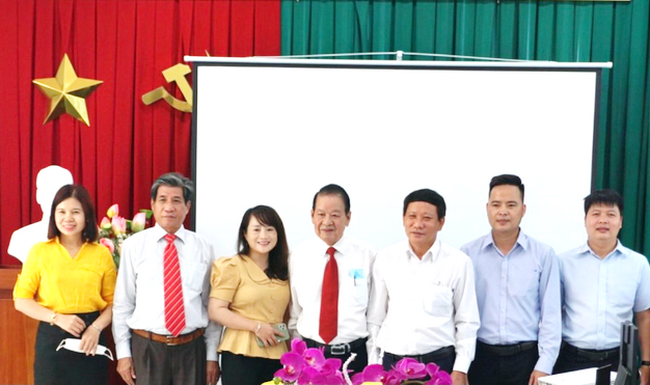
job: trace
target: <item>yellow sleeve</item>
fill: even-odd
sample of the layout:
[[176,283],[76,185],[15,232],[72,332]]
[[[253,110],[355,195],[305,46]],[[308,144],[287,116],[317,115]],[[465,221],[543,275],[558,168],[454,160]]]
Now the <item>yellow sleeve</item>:
[[235,257],[220,258],[213,263],[211,275],[211,288],[210,297],[226,301],[231,303],[235,294],[235,293],[241,282],[240,271],[241,273],[240,265],[242,262],[239,256],[233,256]]
[[106,267],[102,280],[101,295],[102,299],[108,303],[109,305],[113,303],[113,300],[116,283],[116,274],[117,276],[115,265],[112,256],[109,251],[106,247],[102,246],[101,257]]
[[42,253],[42,247],[43,243],[36,243],[30,250],[27,258],[18,277],[13,293],[13,299],[21,298],[34,299],[35,295],[38,291],[40,283],[41,275],[40,257]]

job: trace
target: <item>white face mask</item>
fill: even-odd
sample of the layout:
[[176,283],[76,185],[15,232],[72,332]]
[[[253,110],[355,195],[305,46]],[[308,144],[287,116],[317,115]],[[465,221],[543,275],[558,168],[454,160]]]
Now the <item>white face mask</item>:
[[[57,352],[62,348],[74,352],[85,354],[85,353],[80,347],[81,340],[73,338],[67,338],[62,340],[56,349]],[[112,353],[109,349],[102,345],[98,344],[96,348],[95,355],[103,355],[107,357],[112,361],[114,360]]]

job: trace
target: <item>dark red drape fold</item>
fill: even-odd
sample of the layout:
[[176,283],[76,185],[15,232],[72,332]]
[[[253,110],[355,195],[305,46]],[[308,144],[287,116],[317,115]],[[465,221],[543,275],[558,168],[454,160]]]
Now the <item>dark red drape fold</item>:
[[[14,230],[40,219],[41,211],[35,200],[35,180],[39,169],[55,163],[70,170],[76,181],[87,187],[93,197],[100,219],[110,204],[119,202],[124,216],[130,216],[139,209],[149,207],[149,188],[153,180],[164,172],[177,171],[190,176],[191,114],[174,110],[162,100],[148,107],[142,103],[142,95],[162,85],[178,99],[184,98],[175,85],[166,83],[161,71],[183,61],[184,55],[241,56],[275,56],[280,54],[280,0],[37,0],[0,0],[1,11],[0,58],[3,68],[0,78],[0,90],[4,95],[0,108],[0,264],[17,264],[6,252],[10,237]],[[32,83],[33,79],[54,77],[65,52],[67,53],[79,77],[102,80],[103,84],[86,99],[90,128],[66,114],[43,126],[50,102]]]

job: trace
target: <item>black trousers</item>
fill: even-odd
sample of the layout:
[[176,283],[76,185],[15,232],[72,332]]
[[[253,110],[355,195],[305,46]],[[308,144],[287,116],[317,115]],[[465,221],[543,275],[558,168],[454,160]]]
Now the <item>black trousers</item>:
[[238,355],[224,350],[221,354],[221,381],[222,385],[259,385],[265,382],[270,381],[274,378],[275,372],[282,368],[280,360],[255,357],[249,357],[242,355]]
[[350,363],[347,369],[351,371],[350,375],[361,372],[368,363],[367,347],[366,346],[367,338],[358,339],[350,343],[350,351],[347,351],[343,354],[332,354],[332,345],[324,345],[310,339],[305,338],[304,340],[309,348],[324,348],[324,354],[325,358],[336,358],[342,360],[342,367],[350,357],[352,352],[356,354],[355,359]]
[[206,346],[205,339],[201,337],[182,345],[169,346],[164,343],[153,341],[133,333],[131,342],[132,346],[132,353],[137,385],[205,385],[207,381],[206,374]]
[[470,367],[468,375],[468,380],[471,385],[527,385],[531,374],[539,358],[537,344],[527,345],[525,350],[518,351],[514,354],[506,355],[501,355],[493,351],[490,346],[477,341],[476,356]]
[[422,364],[433,363],[439,366],[440,368],[448,373],[452,372],[456,356],[454,346],[449,346],[423,355],[409,356],[402,356],[393,354],[386,352],[383,357],[382,364],[383,368],[387,371],[391,369],[397,362],[406,357],[415,359]]
[[563,341],[559,355],[554,368],[554,373],[562,373],[577,370],[595,367],[599,367],[610,365],[613,372],[618,369],[620,352],[618,348],[607,351],[585,350],[576,348]]
[[[63,349],[55,351],[62,340],[66,338],[78,338],[57,327],[41,321],[38,328],[35,347],[34,376],[34,385],[93,385],[97,384],[104,385],[108,382],[108,358],[104,356],[91,356]],[[88,327],[99,316],[99,312],[85,314],[79,314]],[[101,332],[99,344],[106,346],[105,333]]]

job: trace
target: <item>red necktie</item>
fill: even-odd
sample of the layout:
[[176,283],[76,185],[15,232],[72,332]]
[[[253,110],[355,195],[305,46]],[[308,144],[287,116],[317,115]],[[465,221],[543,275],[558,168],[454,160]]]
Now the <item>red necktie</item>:
[[329,256],[329,260],[325,268],[322,291],[320,319],[319,326],[319,334],[327,345],[333,340],[337,334],[339,282],[338,281],[338,268],[336,260],[334,256],[336,249],[330,246],[326,252]]
[[178,336],[186,326],[179,261],[177,250],[174,244],[176,236],[172,234],[166,234],[165,239],[168,243],[164,251],[164,288],[165,310],[165,325],[169,332],[174,336]]

